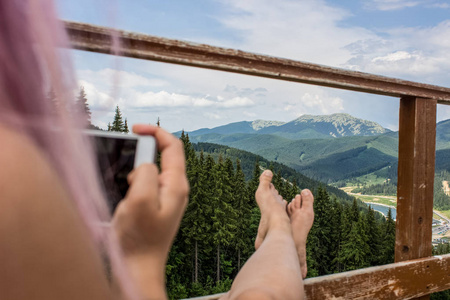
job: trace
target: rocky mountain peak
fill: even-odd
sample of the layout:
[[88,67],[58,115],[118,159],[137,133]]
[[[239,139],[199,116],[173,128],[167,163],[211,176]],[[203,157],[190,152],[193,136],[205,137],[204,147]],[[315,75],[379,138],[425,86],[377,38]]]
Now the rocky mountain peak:
[[257,131],[263,128],[271,126],[280,126],[286,123],[285,122],[277,121],[275,121],[259,120],[261,119],[251,122],[251,124],[252,128],[256,131]]

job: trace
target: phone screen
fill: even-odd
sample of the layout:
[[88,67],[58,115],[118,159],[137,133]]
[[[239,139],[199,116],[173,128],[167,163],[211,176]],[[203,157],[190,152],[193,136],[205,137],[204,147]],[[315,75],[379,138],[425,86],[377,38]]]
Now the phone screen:
[[128,174],[133,170],[138,139],[124,139],[113,137],[108,137],[94,136],[98,165],[111,211],[113,212],[118,204],[125,196],[129,186],[127,180]]

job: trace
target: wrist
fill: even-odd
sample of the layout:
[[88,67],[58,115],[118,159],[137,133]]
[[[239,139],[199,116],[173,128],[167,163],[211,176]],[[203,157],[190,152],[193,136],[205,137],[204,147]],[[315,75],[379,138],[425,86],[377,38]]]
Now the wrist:
[[140,291],[144,299],[167,299],[165,284],[165,270],[166,260],[157,255],[144,254],[140,255],[134,255],[130,256],[125,259],[133,279]]

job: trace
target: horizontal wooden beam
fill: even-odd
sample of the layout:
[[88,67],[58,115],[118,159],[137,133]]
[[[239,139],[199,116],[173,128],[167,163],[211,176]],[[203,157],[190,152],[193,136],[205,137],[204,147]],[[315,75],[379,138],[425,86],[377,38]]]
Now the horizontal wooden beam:
[[450,88],[441,87],[391,78],[353,71],[328,67],[320,65],[262,55],[231,49],[217,47],[134,33],[81,23],[71,22],[64,22],[71,41],[71,46],[75,49],[108,54],[114,53],[111,40],[112,33],[119,40],[118,55],[135,58],[198,67],[283,80],[375,94],[397,97],[410,96],[434,99],[442,103],[450,103]]
[[[450,289],[450,254],[446,255],[430,257],[363,269],[308,279],[304,280],[305,293],[308,299],[371,299],[410,299],[449,289]],[[214,300],[219,299],[222,294],[218,294],[203,297],[189,298],[200,300]]]

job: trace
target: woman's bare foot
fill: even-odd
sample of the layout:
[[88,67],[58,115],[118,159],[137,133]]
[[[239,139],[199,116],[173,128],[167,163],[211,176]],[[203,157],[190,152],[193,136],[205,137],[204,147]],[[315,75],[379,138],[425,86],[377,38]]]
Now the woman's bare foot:
[[269,230],[275,228],[286,230],[290,231],[289,220],[286,210],[287,203],[279,194],[271,182],[273,174],[270,170],[265,170],[260,177],[260,183],[255,195],[257,203],[261,212],[261,216],[257,236],[255,242],[255,249],[258,249],[264,240]]
[[308,235],[313,223],[314,219],[314,214],[313,205],[314,199],[312,194],[307,188],[301,192],[301,195],[297,195],[288,206],[288,212],[290,219],[293,237],[297,250],[302,276],[305,279],[307,274],[306,249],[306,243]]

